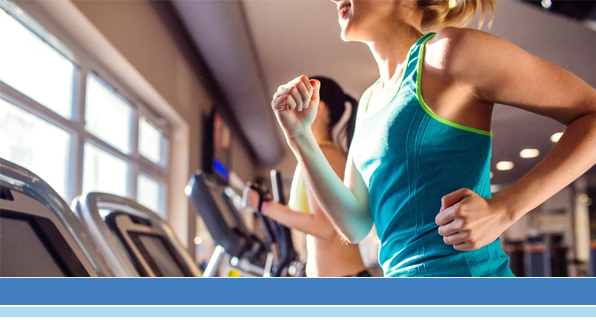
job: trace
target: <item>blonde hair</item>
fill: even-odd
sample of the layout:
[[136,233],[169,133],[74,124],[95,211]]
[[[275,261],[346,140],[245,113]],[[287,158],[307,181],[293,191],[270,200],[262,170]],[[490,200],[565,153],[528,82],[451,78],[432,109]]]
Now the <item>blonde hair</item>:
[[496,6],[496,0],[417,0],[417,5],[422,11],[422,29],[428,31],[436,31],[449,26],[462,27],[468,24],[474,17],[479,8],[481,12],[479,28],[483,25],[487,15],[487,11],[490,11],[489,29],[492,24],[494,16],[494,10]]

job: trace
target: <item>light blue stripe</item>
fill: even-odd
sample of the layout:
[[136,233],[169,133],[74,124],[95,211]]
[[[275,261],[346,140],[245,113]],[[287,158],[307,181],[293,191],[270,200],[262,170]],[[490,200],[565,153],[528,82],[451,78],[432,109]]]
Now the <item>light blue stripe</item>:
[[0,309],[0,317],[108,317],[112,316],[125,317],[208,317],[220,316],[231,317],[328,317],[394,317],[398,316],[407,317],[478,317],[482,316],[501,317],[591,317],[596,316],[596,307],[564,306],[551,307],[539,306],[503,306],[499,307],[491,306],[482,307],[476,306],[452,306],[355,306],[351,307],[343,306],[283,306],[181,306],[177,307],[169,306],[156,307],[140,306],[106,306],[102,307],[92,306],[87,307],[77,306],[43,306],[37,307],[27,306],[9,307],[3,305]]

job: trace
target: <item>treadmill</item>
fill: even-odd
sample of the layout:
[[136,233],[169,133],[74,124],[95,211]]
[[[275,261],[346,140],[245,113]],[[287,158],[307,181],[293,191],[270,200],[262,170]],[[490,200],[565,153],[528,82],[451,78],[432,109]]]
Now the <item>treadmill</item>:
[[[235,269],[241,272],[241,276],[255,277],[269,276],[273,260],[271,251],[267,244],[250,232],[230,199],[225,192],[225,187],[218,183],[216,178],[199,170],[191,178],[185,190],[196,211],[203,220],[210,234],[217,246],[203,274],[204,277],[211,277],[226,274],[229,269]],[[272,236],[268,231],[267,236]]]
[[94,192],[82,195],[73,201],[73,209],[86,227],[118,277],[200,277],[201,273],[192,260],[186,250],[167,223],[152,211],[132,200],[110,194]]
[[0,158],[0,277],[111,277],[115,275],[81,223],[69,208],[63,199],[43,180],[31,172],[15,164]]
[[[276,233],[279,251],[279,260],[277,266],[272,270],[273,276],[280,277],[292,276],[297,277],[304,276],[304,264],[297,259],[297,254],[294,247],[291,235],[291,230],[287,227],[274,221],[274,229]],[[275,170],[271,170],[270,174],[272,190],[274,201],[284,205],[287,205],[283,191],[283,186],[281,174]]]

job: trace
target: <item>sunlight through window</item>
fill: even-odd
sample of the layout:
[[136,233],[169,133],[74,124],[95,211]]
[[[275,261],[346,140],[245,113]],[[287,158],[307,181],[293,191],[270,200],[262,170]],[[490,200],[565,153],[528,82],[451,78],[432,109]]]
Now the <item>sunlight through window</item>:
[[88,78],[87,85],[86,120],[86,129],[91,133],[123,152],[130,153],[131,130],[132,120],[132,106],[124,99],[101,81],[95,75],[91,74]]
[[0,41],[3,45],[0,51],[0,80],[15,89],[28,96],[39,103],[68,119],[72,118],[73,100],[73,89],[75,69],[74,64],[18,21],[4,11],[0,9]]
[[0,99],[0,157],[17,164],[37,174],[55,189],[60,196],[66,199],[68,186],[69,159],[71,138],[69,133],[11,104],[4,100]]

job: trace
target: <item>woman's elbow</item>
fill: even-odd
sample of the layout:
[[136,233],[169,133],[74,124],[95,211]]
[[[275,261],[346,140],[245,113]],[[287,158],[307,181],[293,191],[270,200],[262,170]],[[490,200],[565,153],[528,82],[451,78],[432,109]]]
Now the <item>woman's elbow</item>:
[[359,243],[367,237],[370,232],[372,228],[372,224],[368,224],[365,226],[361,225],[358,229],[351,232],[342,233],[342,237],[348,242],[351,244],[357,244]]
[[344,235],[344,238],[348,243],[353,244],[358,244],[367,236],[365,235],[363,236],[359,234],[357,235],[352,235],[348,236]]

